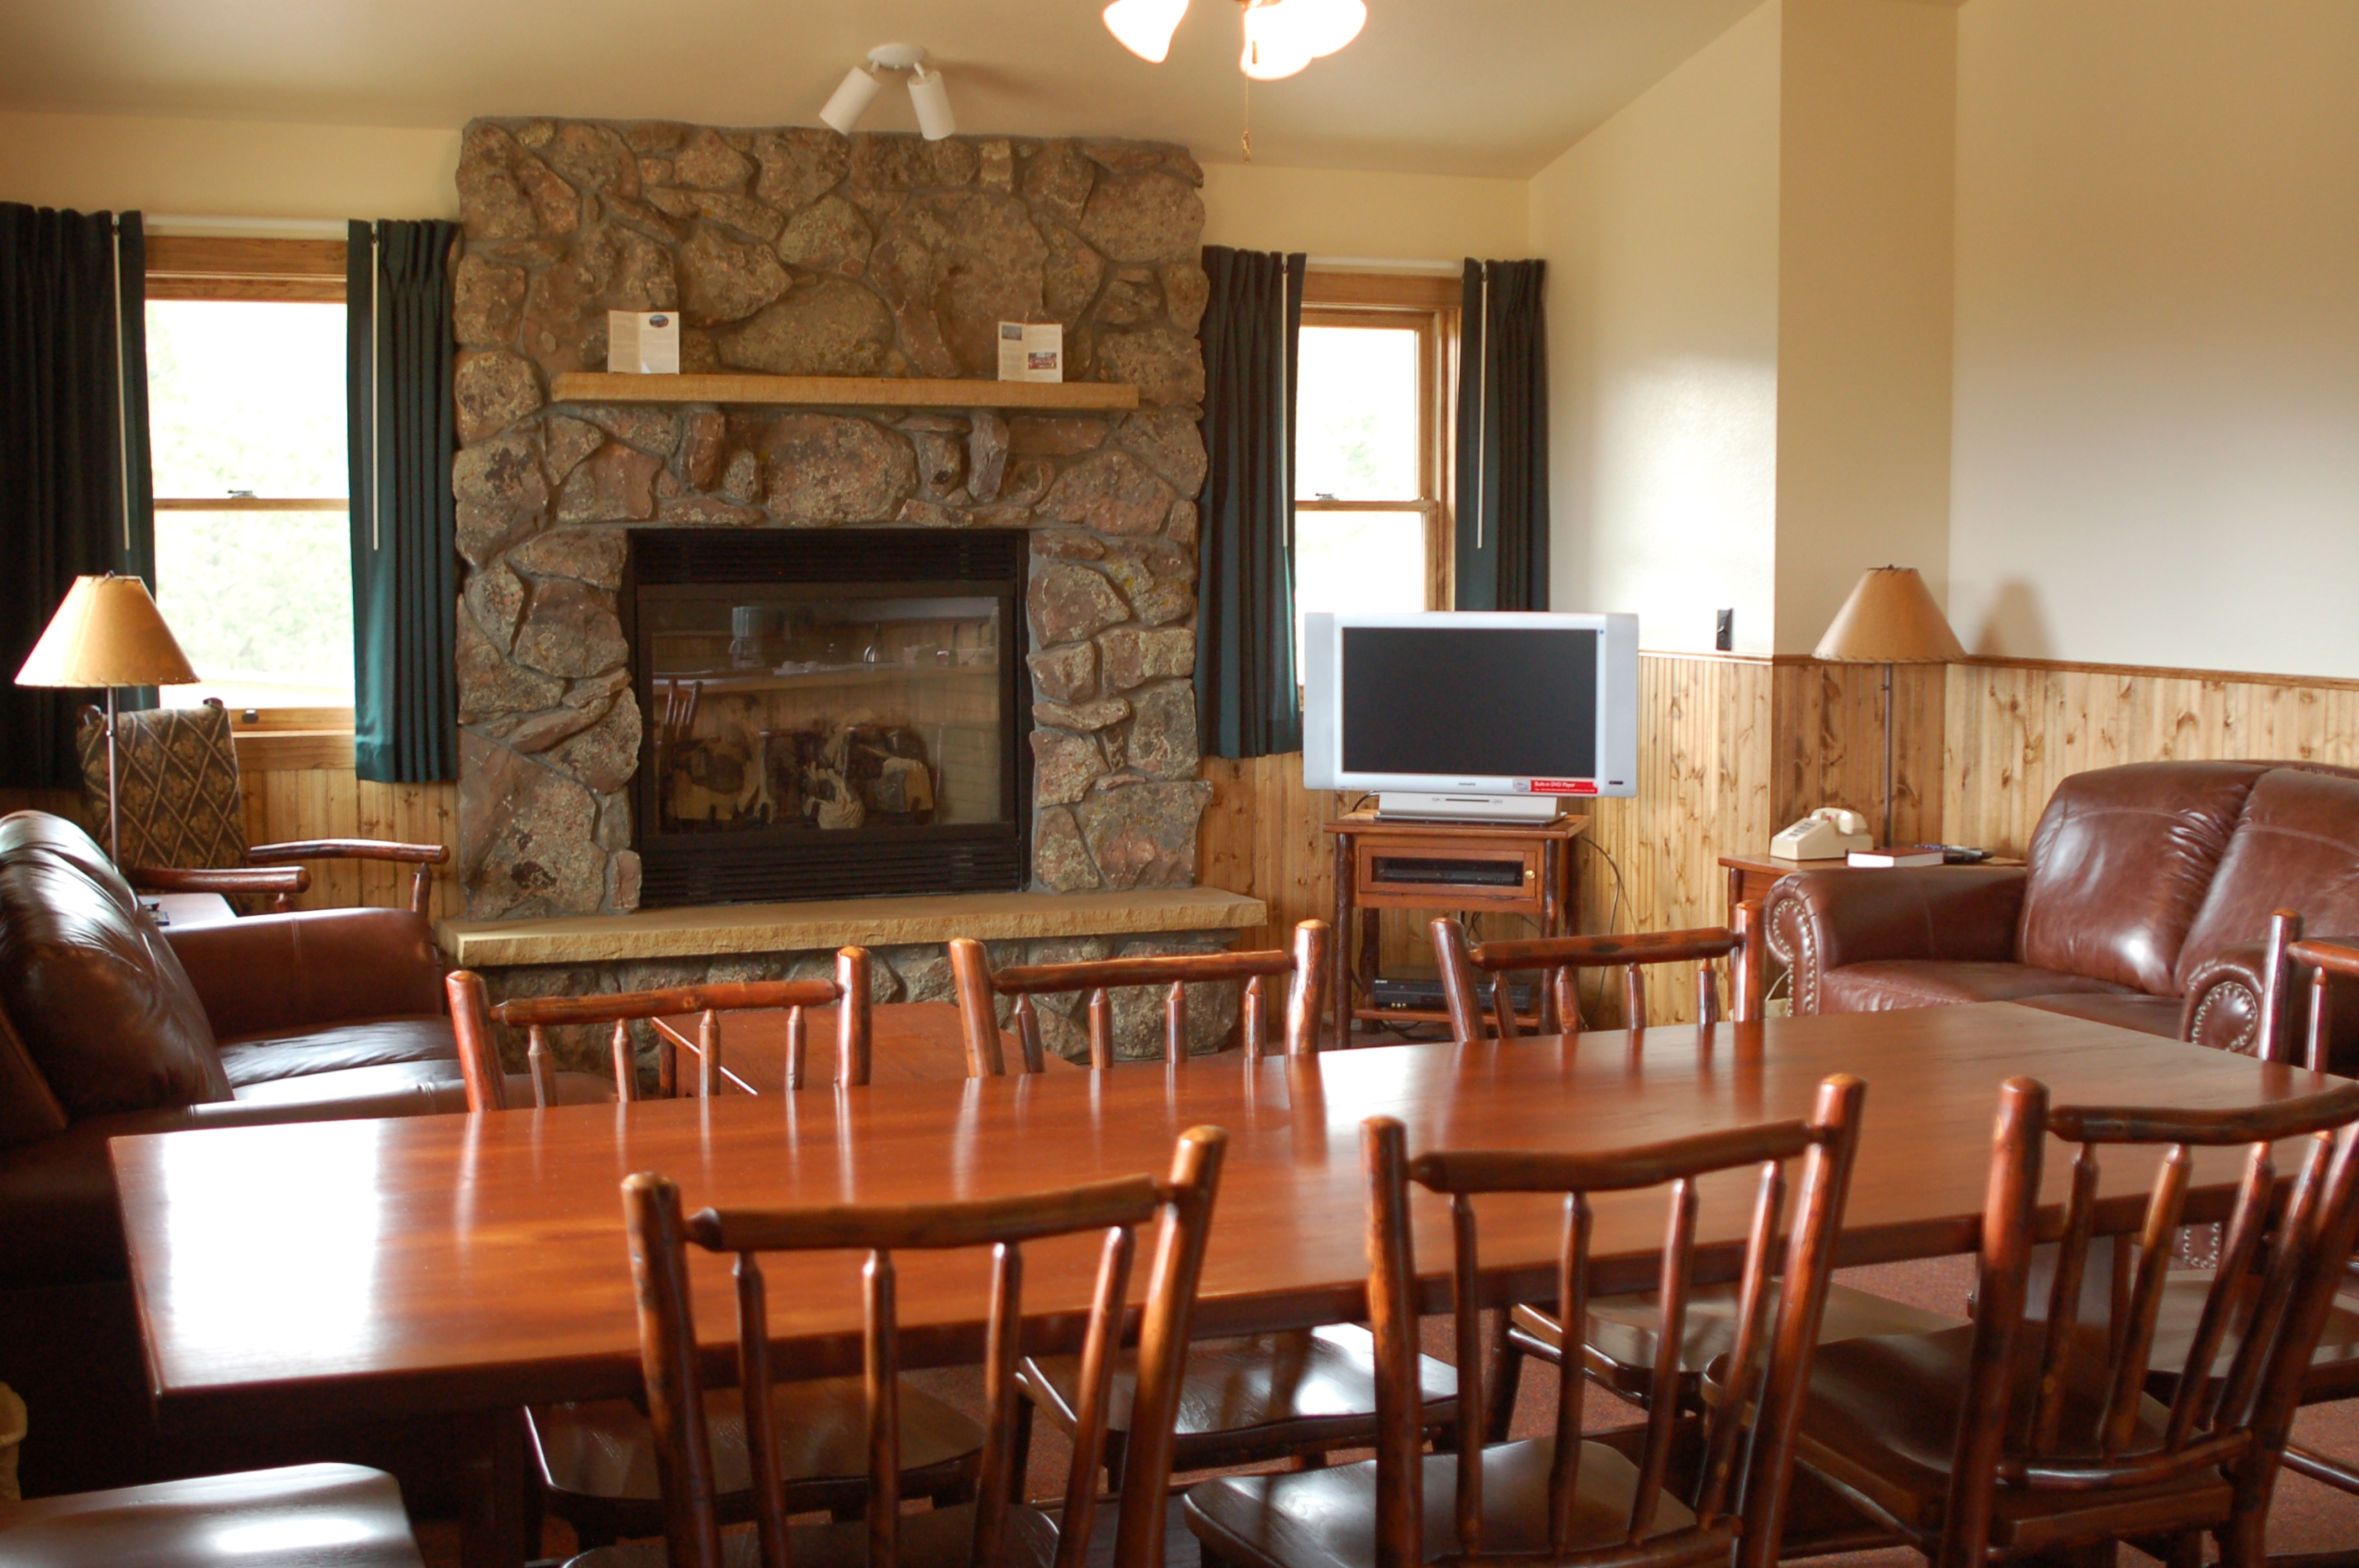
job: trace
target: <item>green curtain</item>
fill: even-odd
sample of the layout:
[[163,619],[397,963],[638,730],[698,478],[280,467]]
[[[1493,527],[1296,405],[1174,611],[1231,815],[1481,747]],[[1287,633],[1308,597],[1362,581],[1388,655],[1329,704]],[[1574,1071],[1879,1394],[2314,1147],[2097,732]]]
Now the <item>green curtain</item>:
[[1301,720],[1293,642],[1293,484],[1297,345],[1306,255],[1258,253],[1211,245],[1203,251],[1210,294],[1199,331],[1207,377],[1202,427],[1209,464],[1199,499],[1200,523],[1196,687],[1203,753],[1226,757],[1248,757],[1301,750]]
[[[93,694],[18,687],[13,678],[76,577],[113,571],[154,579],[154,522],[147,405],[143,228],[139,214],[79,213],[0,203],[0,788],[75,788],[81,781],[73,736],[74,714]],[[125,708],[152,706],[153,693],[142,690],[119,694]]]
[[347,383],[355,643],[355,756],[358,778],[381,782],[446,780],[457,778],[454,656],[458,581],[452,471],[455,453],[451,254],[459,228],[449,221],[350,223],[347,270]]
[[1455,529],[1455,607],[1461,610],[1544,611],[1549,605],[1548,425],[1543,261],[1480,262],[1470,259],[1464,262],[1457,443],[1459,456]]

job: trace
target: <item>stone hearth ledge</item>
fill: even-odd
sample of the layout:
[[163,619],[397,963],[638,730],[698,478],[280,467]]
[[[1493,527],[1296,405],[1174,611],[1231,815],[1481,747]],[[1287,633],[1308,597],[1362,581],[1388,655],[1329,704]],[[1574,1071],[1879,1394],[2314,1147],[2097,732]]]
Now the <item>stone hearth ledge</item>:
[[447,959],[469,969],[809,951],[850,945],[886,947],[942,942],[957,935],[995,941],[1127,935],[1253,928],[1267,921],[1267,907],[1256,898],[1210,886],[1113,893],[997,893],[687,907],[615,915],[502,920],[443,920],[437,923],[438,941]]

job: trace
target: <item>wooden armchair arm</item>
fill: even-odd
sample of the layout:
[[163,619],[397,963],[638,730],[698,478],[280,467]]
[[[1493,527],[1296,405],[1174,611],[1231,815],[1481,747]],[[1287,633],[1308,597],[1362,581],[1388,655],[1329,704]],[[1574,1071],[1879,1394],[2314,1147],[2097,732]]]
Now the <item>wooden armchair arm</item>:
[[409,906],[411,912],[424,914],[431,873],[428,867],[447,863],[451,853],[448,846],[361,839],[323,839],[254,846],[247,850],[250,863],[260,865],[315,860],[345,859],[375,860],[414,864],[417,868],[413,878]]
[[307,867],[296,865],[278,867],[201,868],[127,868],[123,874],[135,891],[150,893],[216,893],[227,895],[264,894],[274,895],[276,908],[284,909],[288,897],[309,889],[311,877]]

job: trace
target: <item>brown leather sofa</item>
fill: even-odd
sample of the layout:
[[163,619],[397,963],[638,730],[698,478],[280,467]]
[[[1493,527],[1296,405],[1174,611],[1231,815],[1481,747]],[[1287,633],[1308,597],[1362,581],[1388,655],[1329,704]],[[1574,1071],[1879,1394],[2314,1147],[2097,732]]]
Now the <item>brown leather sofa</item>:
[[[151,1441],[121,1221],[106,1142],[131,1133],[465,1110],[465,1087],[442,997],[442,969],[427,919],[405,910],[354,909],[264,916],[179,931],[159,929],[94,842],[70,822],[28,811],[0,818],[0,1377],[24,1396],[34,1415],[22,1459],[28,1492],[121,1485],[223,1467],[217,1444],[173,1453]],[[256,1193],[256,1223],[269,1223],[267,1193]]]
[[[1766,909],[1771,950],[1790,965],[1793,1011],[1799,1013],[1874,1011],[2003,1000],[2247,1054],[2258,1049],[2270,913],[2282,907],[2298,912],[2313,933],[2359,931],[2359,772],[2299,762],[2156,762],[2095,770],[2068,777],[2042,813],[2023,867],[1812,871],[1780,879]],[[2359,1010],[2341,1005],[2330,1061],[2337,1072],[2359,1072]]]

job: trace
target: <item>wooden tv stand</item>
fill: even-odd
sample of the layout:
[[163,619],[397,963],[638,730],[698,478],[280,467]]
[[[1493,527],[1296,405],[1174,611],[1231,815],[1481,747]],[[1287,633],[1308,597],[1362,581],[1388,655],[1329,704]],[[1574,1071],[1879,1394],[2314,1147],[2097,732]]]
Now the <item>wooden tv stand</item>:
[[[1370,989],[1377,969],[1380,911],[1387,908],[1495,913],[1530,917],[1546,936],[1569,933],[1574,906],[1573,841],[1587,829],[1587,816],[1563,816],[1544,825],[1383,820],[1366,808],[1325,824],[1335,846],[1335,928],[1331,980],[1335,1046],[1347,1047],[1354,1020],[1390,1024],[1448,1022],[1444,1011],[1374,1008]],[[1365,914],[1355,942],[1355,919]]]

